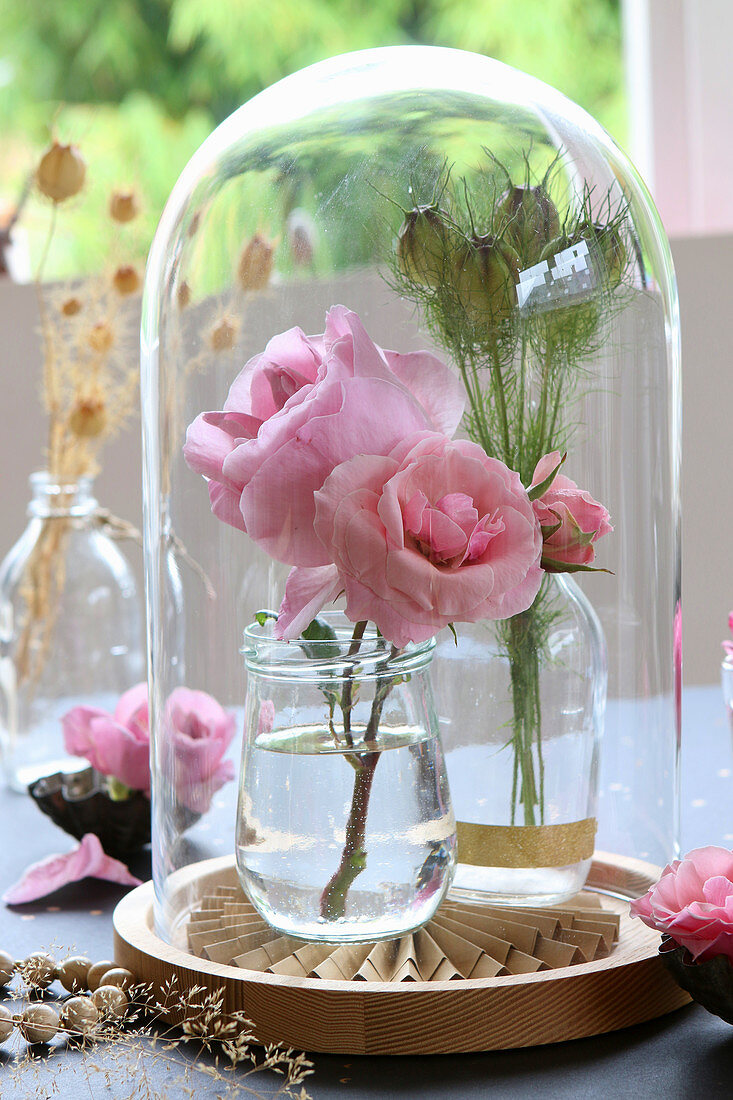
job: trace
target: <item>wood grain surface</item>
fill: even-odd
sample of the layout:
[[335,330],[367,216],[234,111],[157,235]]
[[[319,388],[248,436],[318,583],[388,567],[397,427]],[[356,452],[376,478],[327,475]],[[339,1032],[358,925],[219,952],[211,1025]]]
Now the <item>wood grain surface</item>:
[[[329,952],[304,953],[306,968],[255,970],[194,955],[185,945],[166,944],[154,931],[152,882],[138,888],[121,901],[114,914],[116,961],[132,970],[141,980],[162,985],[175,975],[184,988],[197,983],[211,990],[224,988],[226,1011],[245,1010],[260,1042],[281,1042],[310,1051],[359,1054],[404,1055],[482,1051],[539,1045],[608,1032],[660,1016],[690,1002],[690,997],[673,982],[657,956],[659,936],[628,915],[628,903],[622,895],[635,895],[656,879],[659,869],[640,862],[603,854],[594,860],[587,888],[595,895],[579,918],[601,928],[575,928],[588,952],[590,943],[581,933],[596,937],[595,958],[553,968],[531,966],[524,972],[507,973],[501,963],[495,976],[465,978],[457,972],[445,980],[421,980],[415,949],[412,969],[396,948],[383,945],[380,959],[392,959],[391,980],[349,980],[320,976]],[[197,912],[221,913],[221,897],[244,910],[234,916],[247,916],[231,856],[188,867],[178,874],[171,897],[188,900],[198,893]],[[466,933],[486,937],[480,907],[460,905],[449,900],[438,913],[442,927],[462,939]],[[618,940],[614,943],[612,913],[618,915]],[[497,917],[493,908],[486,918],[498,932]],[[535,922],[549,929],[543,909]],[[321,960],[305,975],[309,959]],[[605,916],[593,920],[593,908]],[[449,936],[438,946],[451,946]]]

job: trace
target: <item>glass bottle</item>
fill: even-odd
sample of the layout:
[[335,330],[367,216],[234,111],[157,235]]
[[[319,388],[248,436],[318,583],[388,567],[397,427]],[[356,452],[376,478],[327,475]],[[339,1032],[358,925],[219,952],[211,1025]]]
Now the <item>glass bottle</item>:
[[566,573],[547,577],[537,605],[525,617],[532,634],[525,639],[521,634],[523,615],[502,623],[459,624],[458,641],[440,640],[433,673],[458,827],[458,865],[452,890],[466,900],[505,904],[552,905],[567,899],[582,889],[589,872],[596,831],[600,742],[605,712],[607,668],[605,641],[598,617],[580,587]]
[[345,943],[376,940],[406,934],[431,919],[451,882],[455,858],[455,826],[428,672],[435,640],[397,652],[372,628],[357,646],[352,624],[337,612],[320,616],[329,624],[329,637],[303,644],[276,642],[269,623],[246,628],[244,649],[248,686],[236,835],[237,866],[242,885],[263,917],[278,931],[305,939]]
[[86,767],[88,763],[65,752],[60,718],[73,706],[82,704],[112,711],[121,693],[145,677],[145,664],[142,602],[135,576],[119,544],[105,530],[88,476],[71,483],[58,483],[45,472],[32,474],[28,527],[0,565],[0,746],[5,777],[14,790],[24,791],[29,783],[44,775]]

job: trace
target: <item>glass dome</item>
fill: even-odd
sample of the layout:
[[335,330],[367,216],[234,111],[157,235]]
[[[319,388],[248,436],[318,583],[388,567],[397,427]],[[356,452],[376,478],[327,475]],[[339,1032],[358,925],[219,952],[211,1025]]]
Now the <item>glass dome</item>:
[[[242,637],[259,610],[280,608],[290,567],[329,568],[317,553],[295,551],[304,496],[322,490],[324,469],[295,448],[321,427],[290,417],[323,381],[322,364],[340,339],[341,419],[318,455],[334,445],[338,458],[388,453],[383,439],[425,430],[453,435],[455,390],[441,371],[462,382],[466,410],[456,435],[514,472],[505,485],[529,487],[536,522],[533,565],[522,567],[523,585],[537,576],[531,607],[503,595],[477,609],[447,600],[434,623],[438,641],[432,676],[456,818],[460,821],[457,886],[472,890],[459,865],[478,828],[535,830],[539,864],[553,863],[548,849],[568,845],[561,865],[572,872],[555,896],[582,886],[593,850],[662,865],[676,854],[679,723],[679,491],[680,403],[678,305],[670,249],[649,194],[628,158],[592,118],[553,89],[494,61],[448,48],[394,47],[351,54],[315,65],[264,91],[228,118],[201,147],[180,177],[162,217],[148,263],[142,328],[146,550],[153,742],[154,872],[157,928],[171,942],[184,942],[187,916],[200,894],[201,871],[234,866],[239,765],[246,691]],[[425,498],[431,517],[406,521],[412,551],[445,571],[478,562],[507,536],[507,517],[487,504],[469,533],[463,521],[466,485],[448,483],[454,460],[444,450],[441,497]],[[200,692],[193,740],[212,740],[193,769],[180,743],[175,692]],[[355,384],[364,372],[391,372],[388,382],[420,407],[394,427],[391,406]],[[552,785],[555,747],[573,743],[556,768],[586,793],[568,812]],[[407,595],[374,558],[380,576],[382,624]],[[464,545],[436,554],[438,525],[459,525]],[[502,774],[508,808],[495,818],[485,805]],[[246,472],[251,441],[280,440]],[[274,480],[258,493],[255,475],[269,455]],[[225,710],[226,720],[207,722],[207,695]],[[347,616],[361,620],[354,590],[346,585]],[[359,415],[343,419],[353,390]],[[200,434],[185,431],[204,412]],[[341,582],[326,595],[345,601]],[[240,466],[224,459],[239,447]],[[497,688],[497,660],[507,684]]]

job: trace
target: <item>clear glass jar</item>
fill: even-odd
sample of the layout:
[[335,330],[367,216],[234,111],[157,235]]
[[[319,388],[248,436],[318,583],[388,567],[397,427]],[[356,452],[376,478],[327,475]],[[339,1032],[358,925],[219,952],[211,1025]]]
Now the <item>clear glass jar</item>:
[[0,744],[4,773],[10,785],[20,792],[41,776],[88,767],[88,762],[65,752],[60,718],[73,706],[83,704],[112,711],[121,693],[145,677],[143,606],[135,575],[118,542],[110,537],[100,519],[90,477],[68,484],[57,484],[44,471],[32,474],[28,527],[0,565]]
[[[595,843],[600,747],[606,700],[607,661],[604,634],[590,602],[570,576],[558,574],[548,578],[538,600],[547,627],[539,645],[534,638],[527,652],[522,652],[522,628],[528,625],[529,612],[505,623],[460,624],[457,645],[450,639],[440,642],[434,665],[434,682],[458,827],[459,860],[452,890],[467,900],[537,905],[555,905],[581,890],[588,875]],[[516,691],[520,692],[524,705],[514,707]]]
[[359,643],[352,641],[354,626],[336,612],[320,618],[331,626],[332,636],[322,641],[285,643],[274,640],[270,624],[255,623],[246,630],[244,649],[248,686],[236,835],[237,865],[241,884],[260,913],[276,930],[304,939],[346,943],[382,939],[410,932],[432,917],[451,882],[455,861],[455,826],[429,675],[434,640],[396,652],[372,628]]

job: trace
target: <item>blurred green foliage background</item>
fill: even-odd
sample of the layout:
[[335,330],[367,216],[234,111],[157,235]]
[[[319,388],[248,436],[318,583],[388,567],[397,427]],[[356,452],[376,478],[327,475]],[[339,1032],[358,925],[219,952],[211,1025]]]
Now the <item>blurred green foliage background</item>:
[[[112,188],[134,186],[143,198],[143,214],[129,228],[133,250],[144,255],[169,192],[186,161],[215,125],[260,89],[303,66],[341,52],[374,46],[415,42],[453,46],[493,56],[545,80],[590,111],[622,145],[628,136],[622,64],[620,0],[62,0],[27,0],[12,4],[7,0],[0,8],[0,200],[15,201],[51,134],[80,146],[88,164],[88,183],[83,194],[63,209],[45,277],[90,272],[109,262],[113,232],[105,213]],[[49,217],[47,206],[33,199],[22,216],[37,262]]]

